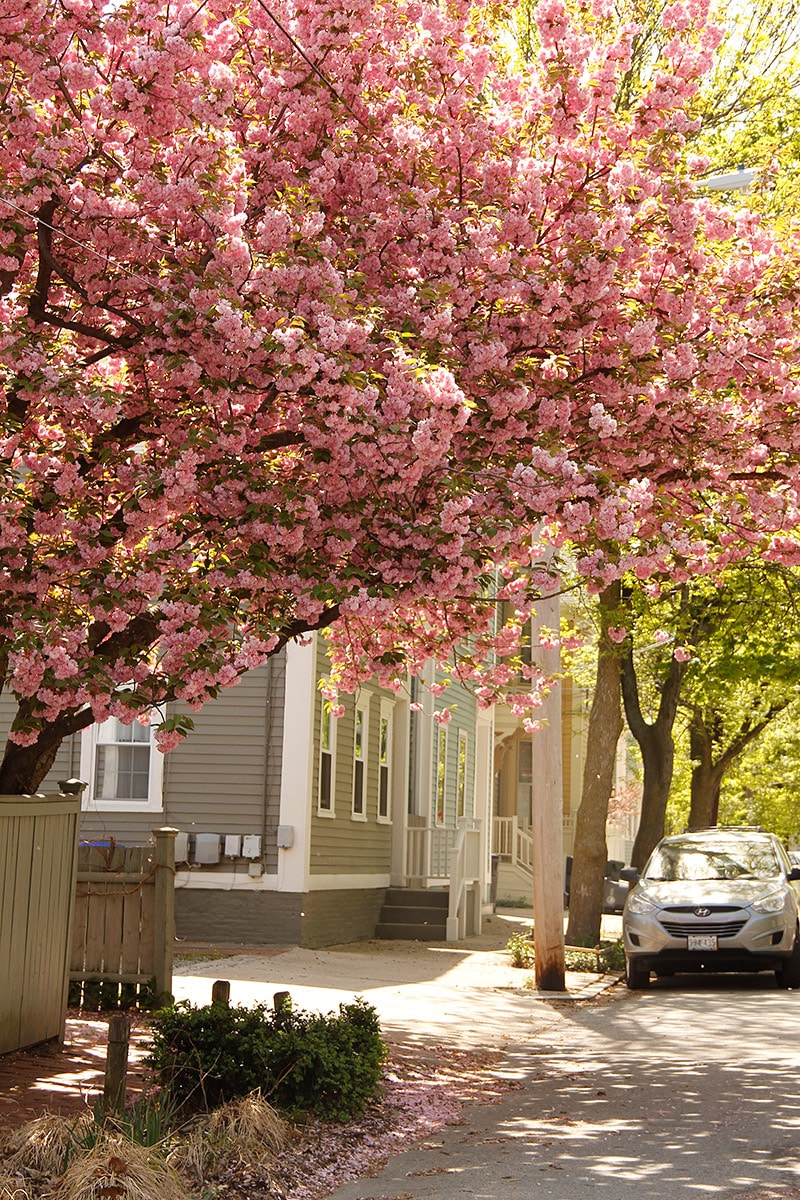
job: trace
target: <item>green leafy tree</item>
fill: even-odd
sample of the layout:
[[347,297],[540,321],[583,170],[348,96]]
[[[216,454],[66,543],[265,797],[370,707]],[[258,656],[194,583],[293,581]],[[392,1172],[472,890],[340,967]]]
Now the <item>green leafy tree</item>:
[[716,579],[700,578],[654,603],[643,589],[631,589],[626,596],[636,631],[627,635],[622,663],[623,693],[628,723],[641,749],[644,765],[642,816],[632,856],[634,864],[641,867],[663,833],[674,766],[674,729],[681,710],[686,716],[686,742],[691,761],[688,825],[701,828],[717,822],[722,778],[737,758],[797,697],[800,684],[800,613],[797,570],[756,563],[729,569]]
[[[714,63],[695,101],[696,129],[687,133],[687,151],[707,158],[697,171],[731,171],[742,162],[763,170],[763,192],[748,202],[767,211],[777,223],[790,211],[800,155],[800,15],[791,0],[759,0],[747,7],[720,6],[718,14],[726,29]],[[607,779],[610,792],[616,743],[612,731],[621,726],[619,692],[598,677],[588,734],[585,788],[576,822],[568,938],[585,940],[599,937],[608,796],[599,797],[600,779]],[[639,26],[630,65],[616,91],[617,108],[629,110],[658,69],[666,38],[662,20],[666,3],[643,0],[619,0],[610,19]],[[651,727],[638,709],[634,677],[628,664],[628,697],[639,734],[652,745],[652,758],[661,758],[658,809],[666,802],[663,782],[672,776],[672,729],[677,711],[675,686],[665,687],[661,711]],[[531,0],[527,0],[517,9],[516,32],[522,55],[534,59],[539,50]],[[592,10],[577,6],[588,31],[599,21]],[[613,669],[613,654],[598,658],[598,664],[609,677]],[[684,673],[679,664],[670,664],[672,680]],[[664,812],[654,819],[653,827],[663,824]]]
[[800,728],[798,723],[800,704],[794,703],[781,712],[757,740],[751,743],[731,765],[724,778],[720,798],[720,822],[727,824],[757,824],[778,834],[790,846],[800,844]]

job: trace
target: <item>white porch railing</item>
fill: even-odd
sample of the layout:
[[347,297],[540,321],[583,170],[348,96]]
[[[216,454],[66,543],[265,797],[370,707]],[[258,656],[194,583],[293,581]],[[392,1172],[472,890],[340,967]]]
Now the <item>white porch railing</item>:
[[495,817],[493,821],[493,843],[492,852],[499,855],[502,860],[518,866],[532,874],[532,861],[533,841],[528,828],[521,826],[517,817]]
[[408,828],[406,832],[406,864],[405,879],[407,885],[426,886],[432,882],[443,884],[450,879],[450,854],[454,847],[459,830],[453,828],[420,826]]
[[461,940],[468,935],[478,935],[481,930],[481,839],[480,822],[465,822],[457,833],[456,841],[450,857],[449,907],[446,928],[446,941]]
[[448,886],[449,898],[446,940],[456,940],[480,932],[483,878],[481,870],[482,850],[481,820],[460,818],[458,828],[433,826],[410,826],[406,832],[406,859],[405,886],[426,887],[430,885]]

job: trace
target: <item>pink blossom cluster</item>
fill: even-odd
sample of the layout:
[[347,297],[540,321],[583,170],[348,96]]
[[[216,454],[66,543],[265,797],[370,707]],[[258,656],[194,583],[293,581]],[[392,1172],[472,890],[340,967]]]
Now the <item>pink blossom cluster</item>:
[[755,549],[779,561],[798,562],[798,241],[696,193],[686,146],[693,97],[719,37],[698,0],[668,6],[666,55],[637,103],[623,112],[613,102],[637,29],[614,27],[608,4],[598,2],[591,36],[561,0],[542,0],[536,10],[542,53],[524,72],[507,64],[496,6],[416,0],[286,0],[175,5],[159,0],[62,4],[55,22],[47,0],[14,0],[0,12],[0,74],[5,107],[0,206],[0,578],[4,679],[21,703],[13,737],[21,743],[120,711],[128,718],[175,697],[197,708],[294,638],[337,621],[335,687],[353,687],[367,672],[392,687],[433,657],[490,703],[511,689],[515,707],[530,717],[540,700],[535,668],[519,689],[518,639],[540,586],[530,531],[557,548],[568,543],[579,573],[594,591],[629,570],[646,582],[712,571]]

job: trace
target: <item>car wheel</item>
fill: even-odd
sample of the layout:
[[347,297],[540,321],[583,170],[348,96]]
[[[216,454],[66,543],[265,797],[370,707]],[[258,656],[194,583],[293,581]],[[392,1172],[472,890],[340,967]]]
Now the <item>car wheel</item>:
[[628,988],[632,990],[639,990],[649,987],[650,973],[649,969],[635,959],[627,957],[626,962],[625,981]]
[[787,989],[795,989],[800,988],[800,935],[796,931],[793,947],[791,954],[776,971],[776,980],[779,987]]

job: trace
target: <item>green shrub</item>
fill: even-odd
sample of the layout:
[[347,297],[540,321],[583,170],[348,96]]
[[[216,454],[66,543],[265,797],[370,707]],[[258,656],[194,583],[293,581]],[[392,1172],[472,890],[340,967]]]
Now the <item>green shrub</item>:
[[[565,965],[567,969],[575,971],[603,973],[624,969],[624,949],[621,940],[609,945],[588,947],[565,947]],[[532,968],[535,964],[535,956],[532,933],[514,933],[507,943],[507,950],[511,955],[513,967]]]
[[377,1092],[386,1051],[375,1010],[360,997],[350,1004],[340,1006],[338,1014],[311,1014],[285,1006],[276,1012],[264,1006],[228,1008],[219,1004],[196,1008],[184,1002],[156,1013],[152,1049],[147,1061],[158,1081],[181,1109],[210,1109],[258,1090],[278,1109],[290,1115],[304,1110],[326,1119],[342,1120],[360,1113]]
[[601,954],[607,971],[624,971],[625,967],[625,956],[623,940],[621,938],[616,941],[601,948]]
[[534,966],[535,961],[533,944],[531,940],[532,934],[519,932],[512,935],[508,940],[507,949],[511,956],[512,966],[519,968],[529,968]]

